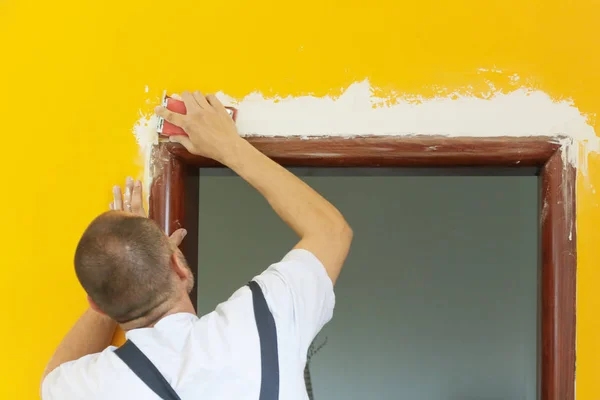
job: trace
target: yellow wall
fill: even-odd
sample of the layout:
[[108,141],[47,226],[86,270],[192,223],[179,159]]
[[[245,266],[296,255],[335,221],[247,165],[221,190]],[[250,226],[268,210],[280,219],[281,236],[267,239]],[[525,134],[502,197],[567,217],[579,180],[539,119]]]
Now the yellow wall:
[[[175,91],[193,87],[206,91],[223,90],[230,95],[242,96],[256,89],[267,95],[336,94],[351,83],[366,77],[385,94],[395,92],[431,96],[438,91],[454,91],[473,85],[475,92],[488,90],[484,78],[492,80],[498,89],[509,88],[508,74],[517,73],[529,84],[559,98],[570,98],[595,123],[594,114],[600,111],[599,3],[595,0],[566,1],[562,0],[425,0],[414,2],[391,0],[348,1],[307,0],[300,2],[254,0],[210,1],[48,1],[0,0],[0,80],[1,140],[0,161],[4,183],[0,197],[1,244],[0,301],[2,306],[0,398],[36,399],[39,378],[45,362],[65,331],[85,307],[85,299],[73,273],[72,257],[77,238],[91,218],[108,207],[110,187],[128,174],[140,176],[136,145],[130,130],[148,96],[155,97],[165,88]],[[580,178],[578,203],[579,257],[578,267],[577,392],[579,400],[600,399],[600,301],[595,287],[600,284],[600,269],[597,264],[600,219],[599,198],[589,185],[600,187],[600,158],[592,157],[589,180]],[[478,74],[478,68],[501,68],[506,74]]]

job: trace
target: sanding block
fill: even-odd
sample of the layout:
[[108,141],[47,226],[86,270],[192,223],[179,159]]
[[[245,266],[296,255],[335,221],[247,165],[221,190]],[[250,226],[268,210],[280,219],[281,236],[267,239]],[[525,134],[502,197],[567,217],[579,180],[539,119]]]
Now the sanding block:
[[[178,135],[181,135],[188,136],[183,129],[167,121],[162,117],[158,117],[157,128],[156,128],[159,135],[166,137]],[[186,114],[187,110],[183,101],[168,96],[164,90],[162,98],[161,105],[171,111],[182,114]],[[234,107],[225,107],[227,111],[233,120],[236,121],[237,111]]]

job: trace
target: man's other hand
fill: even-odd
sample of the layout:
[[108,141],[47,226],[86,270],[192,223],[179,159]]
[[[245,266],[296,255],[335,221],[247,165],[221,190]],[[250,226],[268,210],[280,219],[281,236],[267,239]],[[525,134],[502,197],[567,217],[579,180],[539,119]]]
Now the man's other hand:
[[142,184],[140,180],[134,181],[132,177],[127,177],[125,187],[125,192],[123,196],[121,187],[117,185],[113,187],[113,200],[110,204],[110,210],[129,212],[137,216],[145,217],[147,216],[143,206],[142,188]]
[[[124,195],[121,188],[119,185],[113,186],[113,200],[110,204],[110,209],[116,211],[122,211],[130,213],[136,216],[147,217],[146,213],[143,206],[143,187],[140,180],[135,180],[130,177],[126,177],[125,191]],[[187,233],[186,229],[178,229],[169,237],[170,241],[176,246],[180,245]]]

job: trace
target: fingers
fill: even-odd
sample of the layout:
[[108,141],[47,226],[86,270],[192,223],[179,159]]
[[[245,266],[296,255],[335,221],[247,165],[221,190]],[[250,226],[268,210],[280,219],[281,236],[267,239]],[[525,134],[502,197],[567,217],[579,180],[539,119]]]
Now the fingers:
[[193,95],[189,92],[188,91],[184,91],[181,96],[184,103],[188,112],[188,113],[193,110],[197,110],[203,108],[197,101]]
[[[181,93],[181,99],[185,104],[188,110],[196,108],[207,109],[213,108],[219,110],[225,111],[225,108],[218,98],[213,93],[205,96],[199,91],[195,91],[191,94],[188,90]],[[168,121],[178,126],[183,126],[183,114],[175,113],[163,107],[159,106],[155,108],[155,113]],[[176,98],[174,94],[172,97]]]
[[187,231],[184,229],[177,229],[169,238],[169,239],[174,245],[178,246],[180,245],[187,234]]
[[188,136],[178,135],[174,135],[176,136],[170,136],[168,141],[182,144],[188,151],[191,151],[193,145],[191,141]]
[[194,91],[192,95],[195,100],[201,108],[210,108],[210,105],[204,95],[199,91]]
[[126,177],[125,193],[123,197],[123,202],[124,210],[130,212],[132,212],[132,197],[133,187],[134,183],[132,178],[130,177]]
[[135,214],[141,216],[146,216],[143,206],[143,193],[142,185],[140,180],[136,180],[133,185],[133,189],[131,199],[131,211]]
[[123,206],[122,197],[121,187],[117,185],[113,187],[113,201],[112,206],[113,204],[113,210],[117,210],[118,211],[123,210]]
[[224,106],[217,97],[213,94],[209,94],[206,98],[209,104],[214,108],[219,111],[226,111],[225,107]]
[[113,200],[109,206],[111,210],[131,212],[136,215],[146,217],[146,215],[143,206],[143,192],[141,180],[134,181],[132,177],[127,177],[125,187],[125,194],[122,193],[121,187],[117,185],[113,187]]
[[158,116],[162,117],[169,122],[177,126],[181,127],[185,123],[184,120],[184,115],[182,114],[176,113],[169,110],[164,107],[160,106],[155,107],[155,112]]

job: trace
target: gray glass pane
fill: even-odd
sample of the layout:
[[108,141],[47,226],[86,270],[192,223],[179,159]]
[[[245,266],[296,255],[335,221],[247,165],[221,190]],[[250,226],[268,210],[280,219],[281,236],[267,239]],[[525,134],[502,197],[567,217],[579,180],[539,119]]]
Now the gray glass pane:
[[[342,176],[338,170],[311,169],[303,179],[336,205],[348,219],[355,232],[353,248],[336,287],[337,302],[334,317],[315,341],[317,345],[327,338],[327,343],[313,359],[310,366],[316,400],[389,399],[433,400],[536,399],[538,275],[538,184],[535,176],[429,176],[422,169],[393,174],[352,172],[352,176]],[[202,170],[200,179],[199,314],[206,313],[270,264],[279,260],[298,240],[277,217],[264,199],[241,179],[226,173]]]

